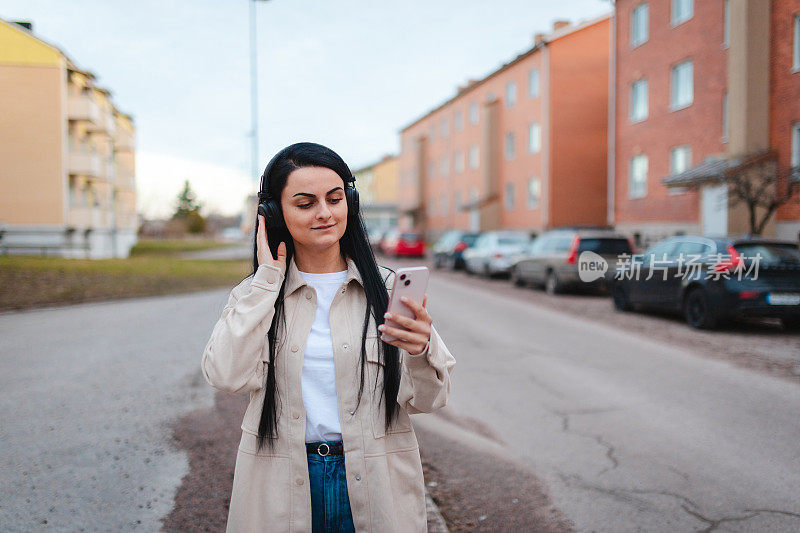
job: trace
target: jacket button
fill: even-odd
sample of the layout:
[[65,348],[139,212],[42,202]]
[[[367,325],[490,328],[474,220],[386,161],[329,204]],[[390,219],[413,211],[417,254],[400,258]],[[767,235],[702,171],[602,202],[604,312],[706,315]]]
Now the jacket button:
[[355,478],[358,482],[359,481],[361,480],[361,476],[360,475],[356,475]]
[[351,414],[349,415],[354,415],[354,411],[352,410],[348,412]]
[[303,483],[303,479],[299,478],[295,480],[298,485],[302,485]]
[[348,350],[349,348],[349,344],[347,343],[343,343],[342,346],[343,349]]
[[341,292],[344,293],[345,293],[346,289],[347,288],[342,288]]
[[299,348],[297,345],[292,345],[291,347],[291,351],[293,352],[297,352]]
[[310,291],[307,291],[306,294],[306,298],[310,300],[311,298],[312,300],[312,295]]
[[298,412],[294,412],[293,415],[293,416],[295,419],[299,419],[300,418],[300,414]]

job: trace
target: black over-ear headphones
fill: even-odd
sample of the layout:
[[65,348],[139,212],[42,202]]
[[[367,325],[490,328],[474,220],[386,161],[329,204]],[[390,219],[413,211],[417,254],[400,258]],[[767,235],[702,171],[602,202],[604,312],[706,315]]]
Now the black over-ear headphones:
[[[285,222],[283,218],[281,207],[278,199],[272,197],[269,191],[269,179],[272,168],[279,157],[292,146],[289,146],[278,152],[268,163],[261,177],[261,184],[258,196],[259,200],[258,213],[265,217],[267,228],[276,228],[285,227]],[[349,180],[345,181],[344,191],[348,209],[348,218],[354,218],[358,216],[359,202],[358,190],[355,187],[355,178],[352,174]]]

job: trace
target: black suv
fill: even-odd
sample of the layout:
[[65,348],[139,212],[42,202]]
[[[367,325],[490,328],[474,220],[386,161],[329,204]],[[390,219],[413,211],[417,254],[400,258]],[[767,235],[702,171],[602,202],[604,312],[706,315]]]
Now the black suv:
[[731,318],[746,316],[777,317],[781,319],[787,329],[797,330],[800,325],[800,251],[796,242],[753,237],[731,238],[706,237],[697,235],[680,235],[660,241],[640,255],[634,256],[631,261],[619,264],[613,278],[612,296],[615,307],[623,311],[644,307],[681,313],[691,327],[710,329]]

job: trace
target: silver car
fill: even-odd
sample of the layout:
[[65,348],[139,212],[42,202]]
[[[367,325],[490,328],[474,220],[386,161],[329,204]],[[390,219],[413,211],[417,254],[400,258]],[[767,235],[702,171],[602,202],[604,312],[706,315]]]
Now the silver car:
[[[544,233],[533,241],[526,251],[515,258],[510,274],[511,282],[518,286],[528,285],[543,286],[548,294],[556,294],[570,288],[606,291],[615,272],[620,255],[634,253],[630,239],[626,236],[611,230],[566,228],[552,230]],[[584,251],[590,251],[600,256],[609,265],[603,276],[591,282],[581,282],[578,268],[579,264],[578,257]]]
[[468,274],[477,274],[491,277],[499,275],[508,275],[513,263],[513,259],[528,247],[531,241],[530,235],[523,231],[506,230],[504,231],[492,231],[483,233],[478,237],[473,246],[465,250],[463,254],[465,269]]

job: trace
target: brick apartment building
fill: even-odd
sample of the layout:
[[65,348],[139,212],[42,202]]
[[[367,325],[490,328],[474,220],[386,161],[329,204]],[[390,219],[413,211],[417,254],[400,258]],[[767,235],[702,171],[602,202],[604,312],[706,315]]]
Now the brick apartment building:
[[[726,185],[711,179],[738,160],[767,149],[773,150],[781,167],[800,166],[800,0],[616,0],[612,23],[613,47],[609,176],[609,223],[635,236],[641,245],[678,232],[701,232],[709,234],[744,233],[750,229],[744,204],[733,205]],[[800,203],[791,203],[780,207],[763,234],[796,239],[800,230]]]
[[19,24],[0,19],[0,193],[0,253],[45,253],[70,257],[126,257],[136,241],[138,218],[135,211],[135,129],[131,117],[117,110],[112,102],[110,92],[96,84],[94,75],[80,68],[62,51],[34,35],[29,24]]
[[607,220],[607,175],[610,15],[574,25],[558,20],[549,35],[537,34],[533,47],[486,77],[459,88],[456,95],[401,130],[401,152],[399,156],[399,182],[400,227],[424,230],[428,239],[435,239],[446,229],[492,230],[502,228],[519,228],[535,233],[554,227],[575,224],[605,224]]

